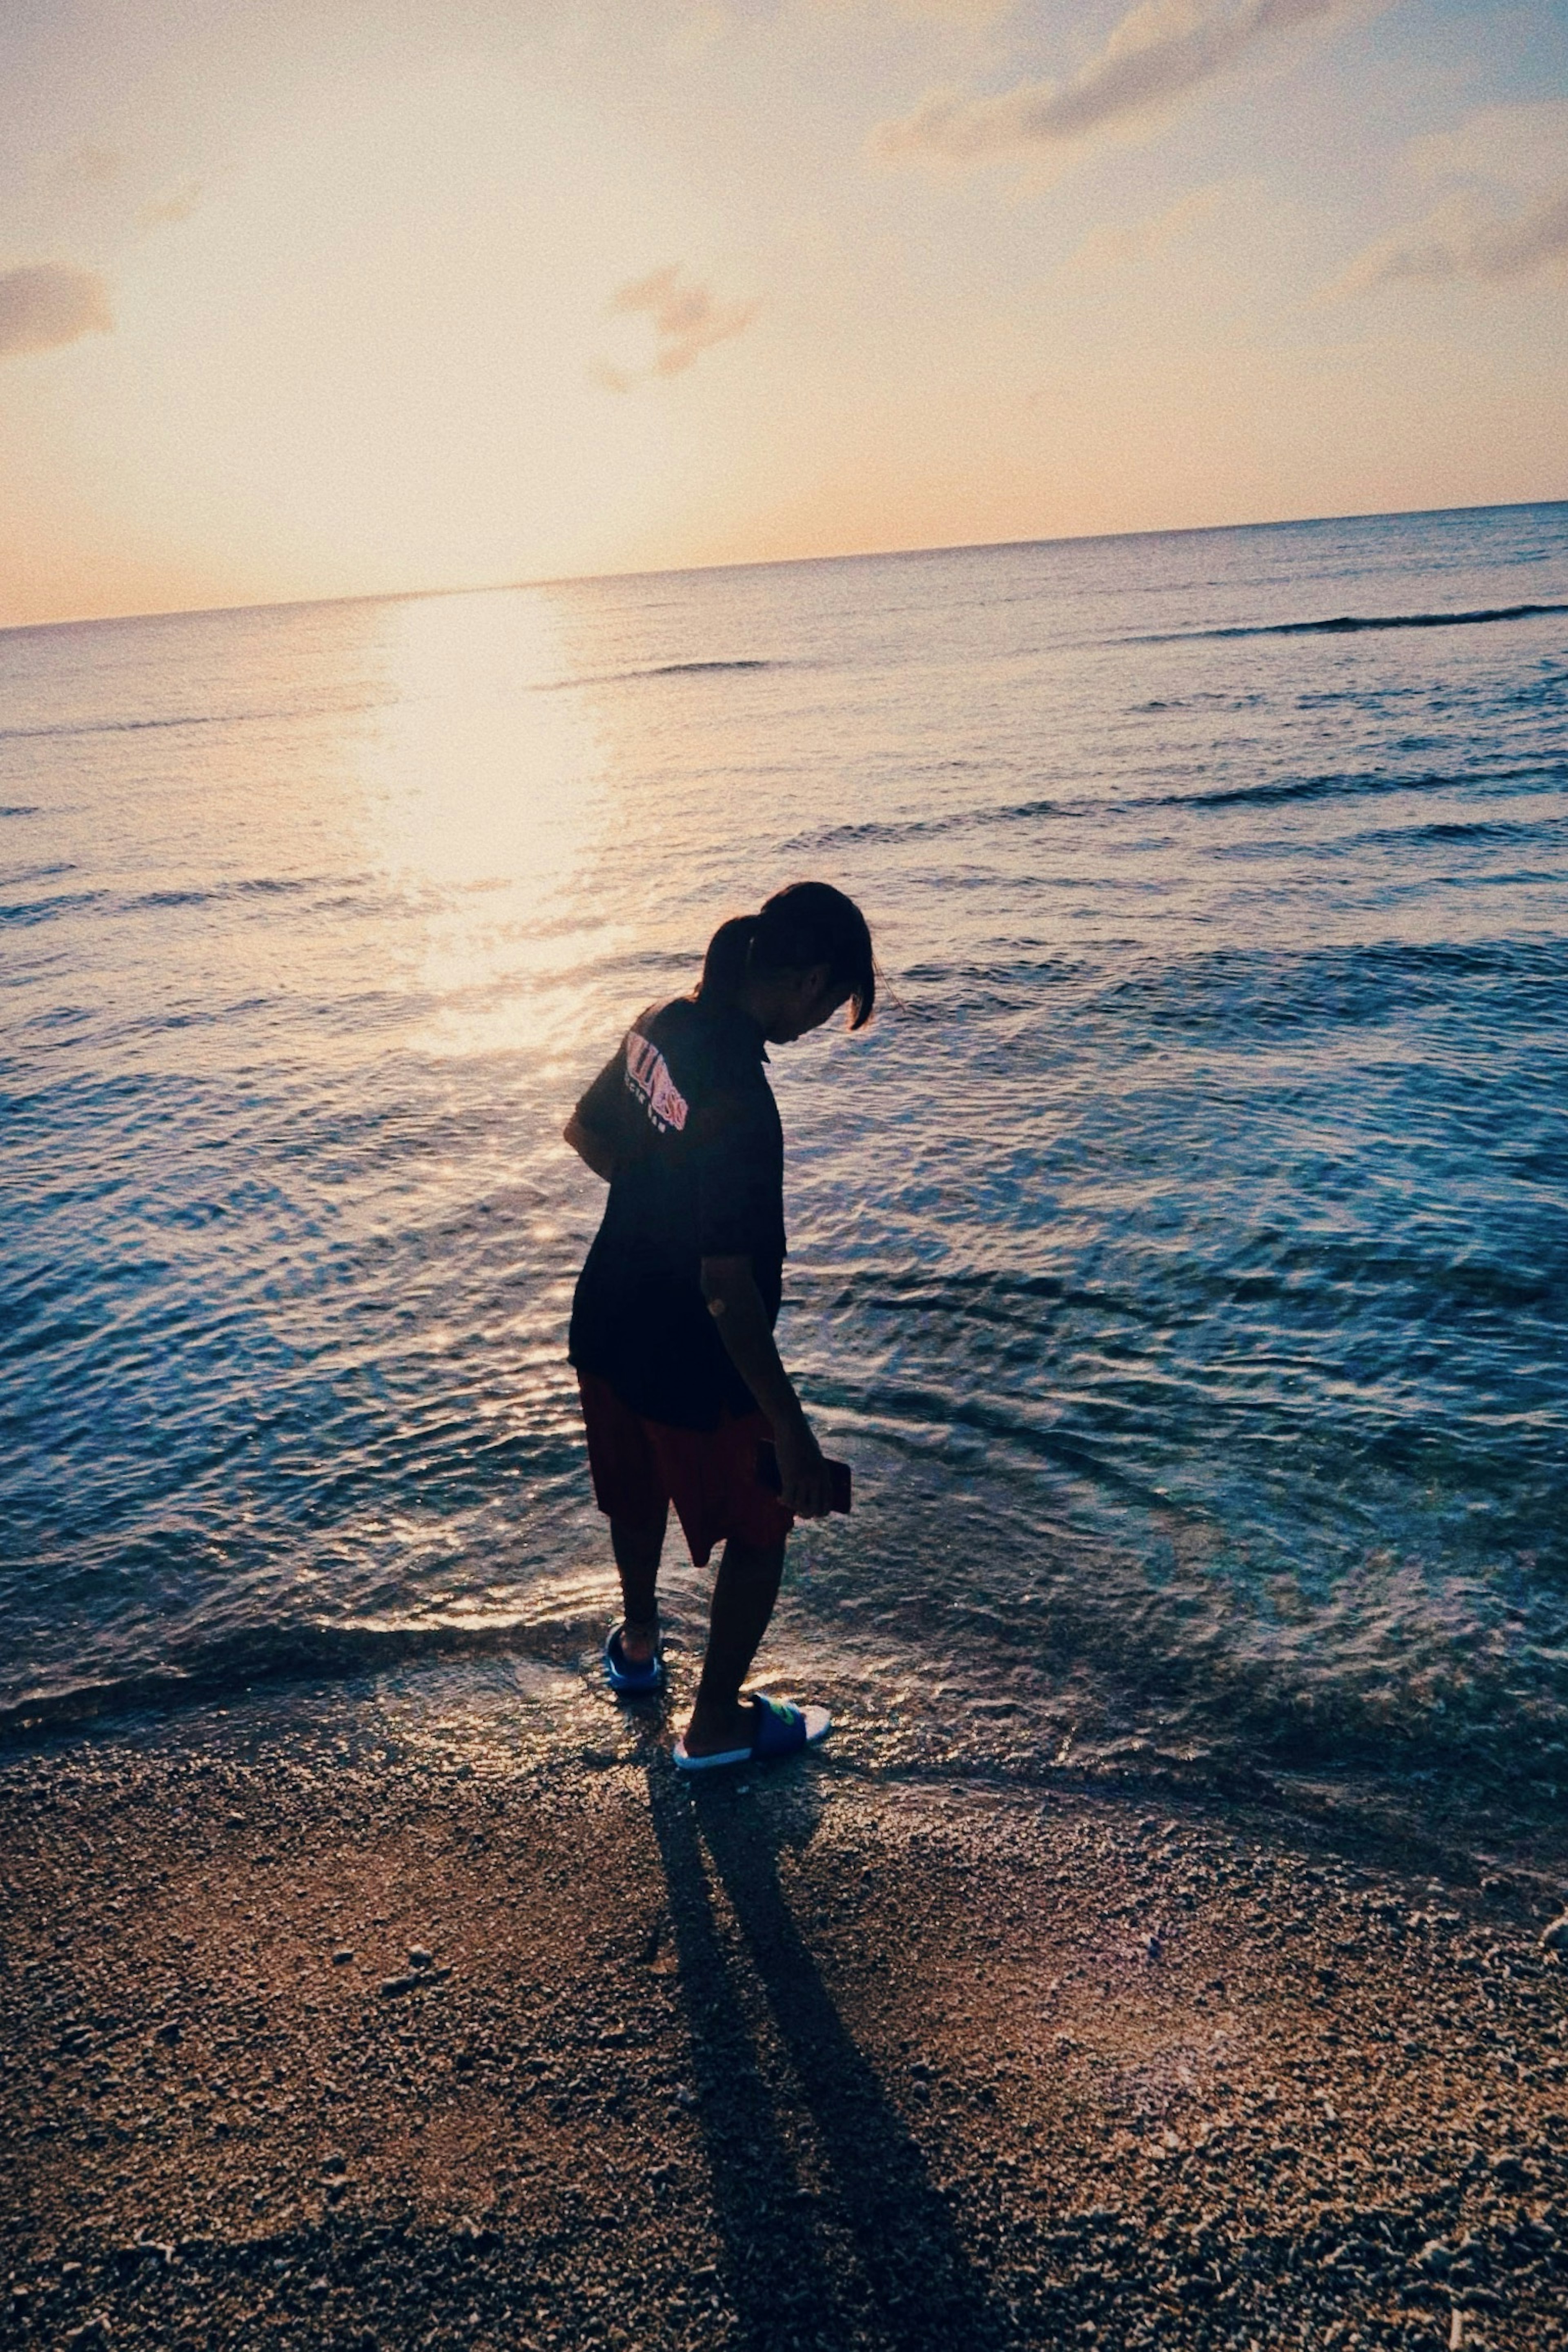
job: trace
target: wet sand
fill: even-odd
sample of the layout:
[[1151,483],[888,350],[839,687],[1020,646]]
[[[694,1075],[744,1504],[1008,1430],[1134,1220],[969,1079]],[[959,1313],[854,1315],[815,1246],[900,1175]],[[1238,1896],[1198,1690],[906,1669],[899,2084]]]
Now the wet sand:
[[690,1790],[668,1768],[660,1725],[620,1717],[578,1684],[597,1741],[487,1745],[475,1764],[448,1740],[388,1741],[384,1713],[346,1694],[306,1710],[276,1697],[13,1753],[0,1764],[5,2065],[0,2339],[31,2346],[636,2347],[636,2352],[992,2347],[1568,2346],[1568,1963],[1539,1940],[1563,1892],[1549,1870],[1489,1874],[1272,1808],[1139,1789],[1018,1788],[862,1769],[853,1751]]

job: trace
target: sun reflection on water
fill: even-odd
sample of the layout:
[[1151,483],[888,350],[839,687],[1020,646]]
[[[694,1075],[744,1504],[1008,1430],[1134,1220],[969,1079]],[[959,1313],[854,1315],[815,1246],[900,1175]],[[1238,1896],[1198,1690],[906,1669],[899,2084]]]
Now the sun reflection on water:
[[520,591],[422,599],[388,608],[385,660],[395,696],[365,742],[365,781],[373,856],[406,908],[423,915],[420,954],[410,989],[427,1007],[410,1042],[437,1055],[465,1056],[506,1050],[537,1035],[541,1022],[540,987],[560,965],[583,917],[571,904],[572,880],[603,816],[605,764],[589,709],[580,697],[542,691],[571,667],[558,614],[545,591]]

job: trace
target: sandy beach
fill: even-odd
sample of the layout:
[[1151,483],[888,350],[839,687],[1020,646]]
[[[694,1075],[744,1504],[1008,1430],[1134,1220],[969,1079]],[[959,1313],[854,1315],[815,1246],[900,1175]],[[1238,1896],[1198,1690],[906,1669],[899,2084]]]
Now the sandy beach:
[[1562,1891],[1549,1866],[1486,1874],[1421,1843],[1307,1821],[1281,1807],[1122,1787],[1016,1787],[862,1767],[852,1736],[819,1760],[690,1790],[668,1767],[666,1726],[611,1710],[584,1677],[567,1677],[581,1745],[542,1737],[549,1707],[463,1688],[273,1694],[11,1753],[0,1769],[5,1894],[5,2340],[30,2345],[636,2347],[1470,2346],[1532,2352],[1568,2342],[1568,1968],[1539,1939]]

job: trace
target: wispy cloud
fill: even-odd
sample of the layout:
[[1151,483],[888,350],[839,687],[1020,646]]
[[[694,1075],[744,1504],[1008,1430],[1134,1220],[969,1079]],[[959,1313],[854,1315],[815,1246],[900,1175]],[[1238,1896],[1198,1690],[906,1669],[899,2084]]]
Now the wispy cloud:
[[120,179],[126,170],[126,158],[121,150],[110,145],[89,141],[81,142],[65,156],[58,168],[59,176],[66,180],[89,185],[107,185]]
[[1138,263],[1162,253],[1213,212],[1226,192],[1225,184],[1214,184],[1189,192],[1162,214],[1126,225],[1102,226],[1091,231],[1071,257],[1071,268],[1092,271]]
[[826,11],[846,12],[852,8],[877,9],[911,20],[964,25],[984,24],[1012,11],[1016,0],[817,0],[817,5]]
[[201,182],[193,180],[142,205],[137,216],[139,226],[144,229],[182,222],[193,214],[200,203],[204,192]]
[[1068,145],[1156,118],[1215,80],[1271,38],[1317,26],[1389,0],[1146,0],[1120,21],[1102,48],[1079,72],[1065,81],[1037,80],[984,97],[934,92],[910,116],[881,124],[871,133],[870,152],[884,163],[926,162],[951,166],[973,165]]
[[1468,184],[1521,191],[1540,189],[1555,184],[1568,174],[1568,99],[1503,103],[1478,110],[1455,129],[1419,137],[1410,142],[1404,159],[1419,178],[1429,183]]
[[627,369],[603,359],[594,362],[591,373],[607,389],[623,393],[653,377],[672,377],[690,368],[705,349],[742,333],[759,313],[760,302],[721,302],[702,280],[686,278],[682,266],[673,263],[620,287],[606,307],[606,317],[645,314],[652,324],[655,348],[651,361],[644,366]]
[[110,332],[113,324],[106,281],[97,271],[55,264],[37,264],[15,268],[0,274],[0,356],[41,351],[70,343],[89,332]]
[[1552,101],[1485,109],[1454,131],[1429,135],[1412,143],[1405,161],[1424,182],[1449,184],[1449,192],[1424,219],[1368,246],[1324,292],[1323,299],[1338,299],[1402,282],[1504,284],[1543,275],[1568,265],[1568,102]]
[[1507,215],[1469,206],[1450,208],[1413,230],[1384,239],[1366,249],[1328,291],[1331,297],[1351,296],[1400,282],[1467,280],[1491,285],[1537,276],[1568,264],[1568,180],[1517,213]]

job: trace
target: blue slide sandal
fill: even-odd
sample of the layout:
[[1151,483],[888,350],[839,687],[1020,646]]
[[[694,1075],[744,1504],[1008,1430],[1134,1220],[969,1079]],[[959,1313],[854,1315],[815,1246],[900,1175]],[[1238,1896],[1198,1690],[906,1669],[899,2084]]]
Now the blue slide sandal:
[[754,1693],[752,1701],[754,1711],[754,1726],[751,1746],[695,1757],[688,1754],[682,1738],[676,1740],[672,1758],[678,1770],[691,1773],[779,1760],[800,1753],[826,1738],[832,1723],[828,1709],[818,1706],[799,1706]]
[[629,1697],[652,1696],[663,1688],[666,1677],[662,1649],[657,1635],[655,1654],[651,1661],[635,1664],[626,1657],[622,1642],[623,1626],[617,1624],[606,1638],[603,1654],[604,1672],[610,1689],[618,1696]]

